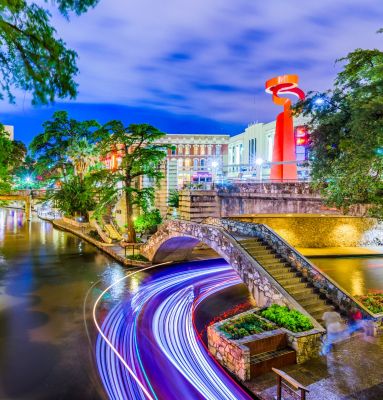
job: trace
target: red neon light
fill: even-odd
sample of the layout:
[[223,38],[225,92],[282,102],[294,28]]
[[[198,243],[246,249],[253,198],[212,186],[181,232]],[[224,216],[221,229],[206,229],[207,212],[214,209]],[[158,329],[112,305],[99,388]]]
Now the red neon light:
[[[293,126],[293,119],[291,113],[291,100],[287,98],[282,98],[278,95],[285,94],[292,94],[303,100],[305,96],[303,91],[297,87],[299,79],[297,75],[283,75],[271,79],[266,82],[266,92],[272,94],[273,102],[284,107],[284,111],[277,116],[276,123],[276,130],[275,135],[272,161],[277,162],[296,161],[295,148],[295,142]],[[272,165],[270,179],[279,181],[290,180],[297,180],[297,168],[295,163],[293,164],[286,164]]]
[[302,146],[307,144],[307,139],[304,137],[297,137],[296,140],[296,145],[298,146]]

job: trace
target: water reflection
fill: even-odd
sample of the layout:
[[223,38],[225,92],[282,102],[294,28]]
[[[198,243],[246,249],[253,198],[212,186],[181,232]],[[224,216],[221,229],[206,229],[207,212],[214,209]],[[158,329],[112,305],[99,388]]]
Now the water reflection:
[[370,290],[383,290],[383,257],[338,257],[336,258],[313,258],[311,261],[328,275],[342,286],[342,287],[353,295],[361,295],[365,294]]

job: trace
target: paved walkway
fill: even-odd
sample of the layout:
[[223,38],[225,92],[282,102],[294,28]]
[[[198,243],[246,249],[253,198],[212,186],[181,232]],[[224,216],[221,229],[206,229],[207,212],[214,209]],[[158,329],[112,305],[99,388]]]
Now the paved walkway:
[[317,248],[296,248],[300,253],[307,257],[342,257],[365,256],[383,256],[383,245],[378,247],[339,247]]
[[[370,337],[361,337],[336,345],[335,349],[326,357],[319,357],[300,365],[293,365],[282,369],[309,389],[308,400],[378,400],[383,399],[383,337],[376,338]],[[255,393],[263,400],[274,400],[276,393],[276,379],[274,373],[268,373],[247,383],[246,386]],[[291,397],[283,397],[287,400]]]

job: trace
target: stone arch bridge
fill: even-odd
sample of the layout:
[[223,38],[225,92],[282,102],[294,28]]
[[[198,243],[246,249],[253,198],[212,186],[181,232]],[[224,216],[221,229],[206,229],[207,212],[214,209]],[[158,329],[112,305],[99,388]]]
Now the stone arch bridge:
[[322,316],[325,311],[336,309],[345,314],[355,307],[360,309],[365,317],[374,317],[367,309],[316,267],[268,227],[262,224],[249,223],[228,219],[208,218],[204,224],[181,220],[170,220],[165,222],[146,244],[142,246],[142,254],[154,263],[170,261],[174,262],[187,260],[196,245],[201,242],[210,247],[229,263],[248,287],[258,306],[265,306],[275,303],[289,306],[300,311],[310,317],[315,327],[321,329]]

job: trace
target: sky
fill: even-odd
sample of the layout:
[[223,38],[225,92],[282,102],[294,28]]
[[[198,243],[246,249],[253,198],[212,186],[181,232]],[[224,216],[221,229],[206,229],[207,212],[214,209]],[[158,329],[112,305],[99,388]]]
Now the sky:
[[41,123],[50,118],[55,110],[68,110],[71,117],[78,119],[96,119],[103,123],[113,119],[120,119],[127,123],[150,123],[167,133],[220,133],[237,134],[252,122],[270,122],[280,111],[263,88],[266,79],[283,74],[299,74],[300,86],[304,91],[329,89],[341,66],[334,61],[356,48],[382,48],[383,36],[375,33],[383,24],[383,5],[381,0],[324,0],[318,1],[292,0],[101,0],[96,7],[80,17],[72,16],[69,22],[52,9],[52,20],[59,36],[78,53],[78,65],[80,72],[76,79],[79,85],[79,92],[76,101],[61,101],[49,106],[32,107],[27,93],[18,93],[16,106],[1,102],[0,122],[15,125],[15,137],[28,143],[34,135],[42,132]]

